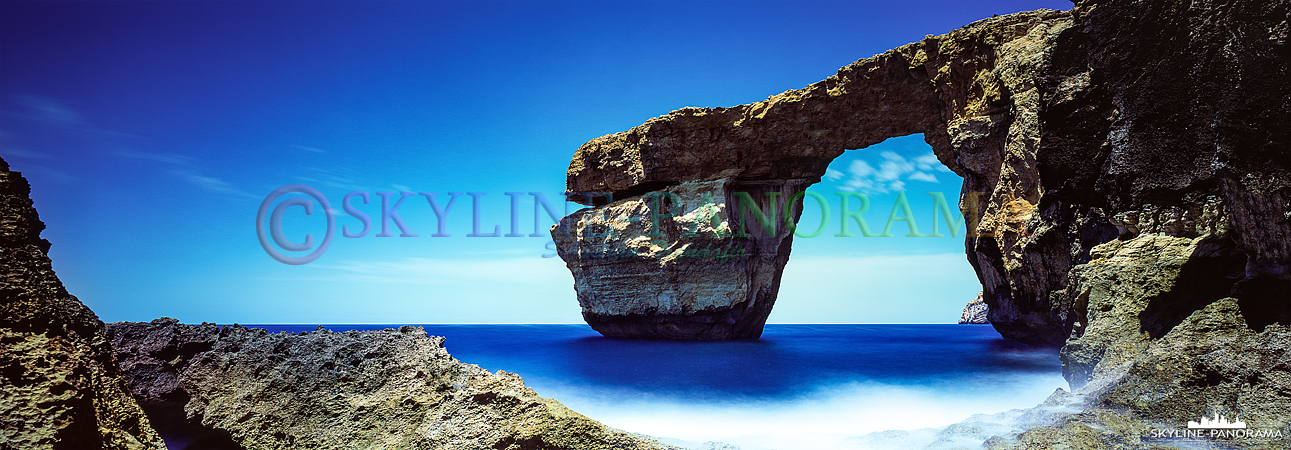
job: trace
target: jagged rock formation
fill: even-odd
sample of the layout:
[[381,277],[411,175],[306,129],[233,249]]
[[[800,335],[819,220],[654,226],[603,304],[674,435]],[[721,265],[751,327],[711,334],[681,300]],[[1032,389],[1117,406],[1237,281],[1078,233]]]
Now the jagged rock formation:
[[236,326],[186,325],[165,318],[146,323],[109,323],[108,332],[132,392],[147,404],[182,402],[189,419],[226,435],[245,449],[311,448],[315,449],[398,448],[458,449],[662,449],[671,447],[610,428],[574,412],[554,400],[539,397],[516,375],[499,371],[495,373],[455,360],[443,347],[444,338],[428,336],[421,327],[334,333],[321,328],[311,333],[276,333]]
[[44,227],[30,199],[30,185],[19,173],[9,171],[8,163],[0,159],[0,267],[5,272],[0,279],[0,443],[7,448],[38,449],[165,449],[164,445],[120,377],[112,351],[103,335],[103,324],[92,311],[67,292],[54,273],[47,255],[51,243],[39,236]]
[[989,324],[988,315],[989,308],[982,299],[982,294],[980,291],[975,298],[966,305],[961,314],[958,324]]
[[[1068,12],[1038,11],[991,18],[848,65],[824,81],[756,103],[728,108],[683,108],[627,131],[591,140],[576,152],[568,172],[569,198],[599,207],[569,215],[552,232],[573,275],[587,322],[606,335],[682,338],[753,337],[773,302],[793,235],[782,230],[740,237],[729,234],[748,221],[732,193],[751,185],[755,201],[780,202],[819,180],[829,162],[846,149],[862,148],[894,136],[922,132],[941,162],[965,179],[959,206],[970,224],[966,252],[982,283],[990,322],[1004,336],[1036,345],[1063,345],[1064,371],[1073,386],[1093,395],[1092,404],[1171,421],[1201,415],[1201,406],[1266,421],[1263,426],[1286,427],[1290,373],[1280,327],[1291,323],[1291,92],[1290,4],[1280,0],[1083,0]],[[743,268],[713,261],[680,259],[690,248],[740,247],[750,257]],[[1217,351],[1260,358],[1225,364],[1206,355]],[[697,184],[713,185],[712,204],[695,205]],[[681,204],[670,217],[644,193]],[[802,197],[779,207],[795,217]],[[1193,400],[1168,406],[1191,392]]]

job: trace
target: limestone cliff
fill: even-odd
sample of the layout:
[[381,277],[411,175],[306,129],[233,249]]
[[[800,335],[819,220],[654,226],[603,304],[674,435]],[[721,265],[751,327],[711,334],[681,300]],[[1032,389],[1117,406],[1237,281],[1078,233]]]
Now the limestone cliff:
[[[803,197],[793,196],[818,180],[834,156],[897,136],[921,132],[942,163],[964,178],[960,208],[971,227],[965,251],[982,284],[991,324],[1004,336],[1036,345],[1062,345],[1065,376],[1097,405],[1175,422],[1213,409],[1260,419],[1265,427],[1286,427],[1291,377],[1282,327],[1291,324],[1291,97],[1290,3],[1280,0],[1086,0],[1068,12],[1038,11],[991,18],[851,64],[824,81],[759,102],[727,108],[683,108],[626,131],[591,140],[575,153],[567,175],[569,198],[598,207],[567,216],[553,231],[589,324],[608,335],[698,338],[756,337],[744,324],[761,324],[774,302],[793,236],[783,227],[745,236],[717,231],[753,228],[733,193],[745,189],[794,220]],[[749,257],[743,268],[703,258],[679,262],[689,248],[740,247]],[[707,182],[713,203],[696,202],[696,187]],[[677,209],[646,208],[654,201],[674,200]],[[1216,360],[1214,351],[1235,356],[1240,362]],[[720,211],[717,221],[700,213]]]
[[47,255],[51,243],[39,236],[44,227],[29,197],[31,187],[19,173],[10,171],[7,162],[0,160],[0,266],[5,274],[0,279],[0,443],[7,448],[38,449],[165,449],[164,445],[120,377],[112,351],[104,335],[104,325],[91,310],[67,292],[54,273]]
[[483,449],[659,449],[672,448],[610,428],[574,412],[554,400],[538,397],[517,375],[499,371],[495,373],[456,360],[443,348],[444,338],[428,336],[421,327],[336,333],[321,329],[308,333],[276,333],[236,326],[184,325],[172,319],[159,319],[149,323],[110,323],[107,330],[133,393],[147,404],[179,403],[189,419],[218,432],[245,449],[310,448],[314,449],[409,448],[478,450]]

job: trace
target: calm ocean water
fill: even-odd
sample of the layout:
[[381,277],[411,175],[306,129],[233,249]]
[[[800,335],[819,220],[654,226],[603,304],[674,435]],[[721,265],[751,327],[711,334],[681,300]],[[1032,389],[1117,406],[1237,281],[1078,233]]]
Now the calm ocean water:
[[[615,339],[603,337],[585,325],[543,325],[422,325],[430,335],[446,336],[445,348],[458,359],[492,371],[503,370],[519,374],[539,395],[555,398],[582,414],[628,431],[698,442],[714,440],[738,444],[746,448],[827,448],[849,436],[890,429],[913,429],[951,424],[975,414],[1036,406],[1056,388],[1065,386],[1056,350],[1033,349],[1001,338],[989,325],[767,325],[762,338],[755,341],[700,342]],[[312,331],[315,325],[247,325],[275,331]],[[349,325],[325,325],[333,331],[380,329],[391,325]]]

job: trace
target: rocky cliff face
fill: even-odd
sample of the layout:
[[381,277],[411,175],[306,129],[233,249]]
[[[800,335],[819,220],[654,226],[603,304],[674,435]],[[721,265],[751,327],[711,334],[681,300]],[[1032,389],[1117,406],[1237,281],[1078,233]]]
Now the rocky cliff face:
[[322,329],[309,333],[276,333],[236,326],[184,325],[172,319],[159,319],[149,323],[109,323],[108,332],[132,392],[147,405],[180,404],[190,420],[246,449],[311,448],[315,449],[396,448],[462,449],[663,449],[671,447],[618,431],[575,413],[554,400],[539,397],[516,375],[500,371],[495,374],[455,359],[443,347],[444,338],[428,336],[421,327],[335,333]]
[[38,236],[44,228],[29,197],[31,187],[19,173],[10,171],[7,163],[0,159],[0,266],[5,274],[0,279],[0,400],[0,440],[6,448],[39,449],[165,449],[164,445],[120,378],[115,359],[104,335],[104,325],[91,310],[67,292],[54,273],[47,254],[51,244]]
[[[756,103],[728,108],[684,108],[627,131],[591,140],[577,151],[568,170],[569,197],[597,208],[572,214],[553,229],[561,254],[575,276],[579,300],[589,323],[607,335],[708,338],[757,336],[734,324],[760,323],[772,306],[793,235],[782,232],[746,236],[683,232],[695,213],[693,185],[716,184],[718,220],[703,220],[712,230],[736,229],[746,217],[736,211],[732,186],[755,185],[778,196],[753,194],[769,203],[789,197],[788,216],[794,216],[803,197],[791,196],[820,179],[828,162],[845,150],[861,148],[895,136],[922,132],[941,162],[965,179],[959,206],[971,227],[966,252],[982,283],[991,324],[1004,336],[1036,345],[1063,345],[1064,370],[1071,383],[1114,407],[1157,417],[1199,416],[1201,406],[1261,418],[1271,426],[1286,426],[1288,368],[1285,348],[1274,350],[1291,316],[1291,88],[1288,2],[1277,0],[1087,0],[1067,12],[1036,11],[988,19],[848,65],[824,81]],[[724,245],[758,249],[756,267],[740,269],[701,259],[678,265],[669,259],[690,249]],[[662,218],[646,204],[649,192],[670,192],[683,199],[677,214]],[[1203,356],[1222,349],[1235,355],[1270,352],[1256,361],[1222,364]],[[723,323],[740,333],[713,333],[690,322]],[[1197,392],[1196,400],[1173,408],[1171,399]],[[620,230],[591,240],[583,237],[604,229]],[[595,255],[626,254],[616,261]]]

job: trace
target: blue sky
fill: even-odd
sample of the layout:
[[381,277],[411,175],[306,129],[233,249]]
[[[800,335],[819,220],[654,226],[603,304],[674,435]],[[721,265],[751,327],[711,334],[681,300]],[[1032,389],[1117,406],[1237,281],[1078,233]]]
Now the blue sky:
[[[316,187],[337,209],[346,192],[440,192],[480,192],[482,231],[509,230],[508,192],[544,192],[558,207],[567,163],[579,144],[685,106],[727,106],[755,101],[821,80],[852,61],[993,15],[1040,8],[1067,9],[1067,1],[734,2],[702,1],[526,1],[440,2],[422,1],[0,2],[0,155],[31,181],[57,273],[70,290],[107,321],[176,317],[186,322],[295,323],[580,323],[569,273],[558,258],[543,258],[546,237],[471,238],[470,196],[457,199],[446,237],[434,238],[435,217],[424,198],[410,197],[399,210],[415,237],[342,238],[339,225],[359,228],[358,220],[341,215],[333,244],[318,261],[296,267],[278,263],[261,250],[253,224],[261,200],[279,186],[298,183]],[[838,210],[822,237],[796,240],[772,322],[950,323],[979,288],[963,253],[962,238],[906,238],[900,222],[893,238],[836,238]],[[903,188],[924,234],[934,191],[956,200],[961,179],[927,162],[928,147],[913,135],[843,155],[822,183],[812,188],[838,206],[836,191],[852,190],[872,196],[867,221],[880,230]],[[288,238],[322,234],[322,215],[304,216],[298,208],[285,219]],[[521,233],[533,233],[531,199],[521,201]],[[380,198],[370,193],[371,204],[355,206],[377,217]],[[819,220],[809,204],[803,227],[813,228]]]

